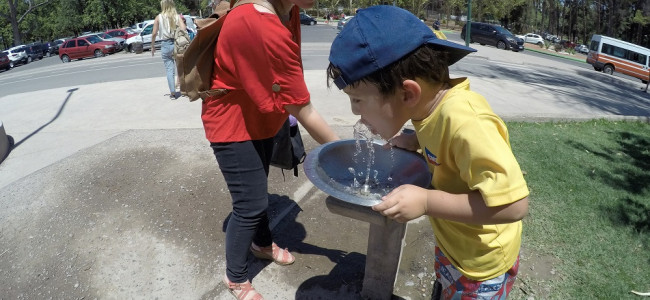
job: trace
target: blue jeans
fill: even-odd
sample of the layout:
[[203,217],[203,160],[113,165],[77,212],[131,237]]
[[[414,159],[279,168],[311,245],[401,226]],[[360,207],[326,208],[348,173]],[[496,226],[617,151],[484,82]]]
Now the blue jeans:
[[269,164],[273,147],[273,137],[262,140],[226,143],[210,143],[231,195],[233,209],[226,230],[226,274],[231,282],[240,283],[247,281],[247,259],[251,242],[262,247],[270,246],[272,242],[272,236],[269,226],[269,220],[266,210],[268,206],[268,180]]
[[161,55],[165,66],[168,85],[170,94],[175,95],[176,90],[175,89],[175,72],[176,68],[173,54],[174,44],[174,40],[162,40],[161,43]]

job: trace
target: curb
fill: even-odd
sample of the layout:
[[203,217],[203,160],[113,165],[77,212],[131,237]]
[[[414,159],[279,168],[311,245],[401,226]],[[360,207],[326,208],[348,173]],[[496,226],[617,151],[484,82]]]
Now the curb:
[[525,50],[534,52],[551,56],[557,57],[559,58],[571,60],[579,62],[585,62],[586,64],[585,60],[581,59],[574,58],[572,57],[568,57],[551,53],[545,52],[530,48],[525,48]]

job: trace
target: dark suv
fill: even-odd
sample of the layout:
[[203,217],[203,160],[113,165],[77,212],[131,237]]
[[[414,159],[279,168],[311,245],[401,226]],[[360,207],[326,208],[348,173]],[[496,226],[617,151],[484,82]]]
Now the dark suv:
[[[493,45],[500,49],[519,51],[524,51],[524,42],[522,39],[518,38],[506,29],[499,25],[476,22],[472,22],[471,25],[470,38],[470,42],[477,42],[483,45]],[[461,32],[461,38],[465,39],[467,25],[466,23]]]
[[43,50],[42,44],[38,42],[37,42],[25,45],[25,49],[28,56],[28,62],[31,62],[38,59],[42,59],[44,55]]

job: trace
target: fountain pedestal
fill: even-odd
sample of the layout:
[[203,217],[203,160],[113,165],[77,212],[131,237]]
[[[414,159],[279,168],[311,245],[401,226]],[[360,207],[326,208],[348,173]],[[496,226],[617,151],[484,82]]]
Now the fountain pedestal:
[[329,195],[326,200],[326,206],[330,212],[362,221],[369,222],[370,224],[364,277],[361,295],[364,299],[391,299],[401,256],[402,246],[406,230],[406,224],[396,222],[386,217],[375,211],[370,207],[353,204],[346,202]]

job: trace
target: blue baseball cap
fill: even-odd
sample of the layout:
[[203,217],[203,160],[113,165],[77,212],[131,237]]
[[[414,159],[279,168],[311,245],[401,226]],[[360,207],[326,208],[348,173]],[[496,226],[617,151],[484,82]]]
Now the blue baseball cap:
[[427,44],[435,45],[438,50],[449,52],[448,66],[453,64],[468,54],[477,50],[459,44],[437,38],[433,31],[422,21],[408,11],[394,6],[379,5],[358,10],[356,15],[344,27],[332,43],[329,59],[331,64],[341,70],[341,75],[333,80],[336,86],[341,89],[395,62],[421,46]]

